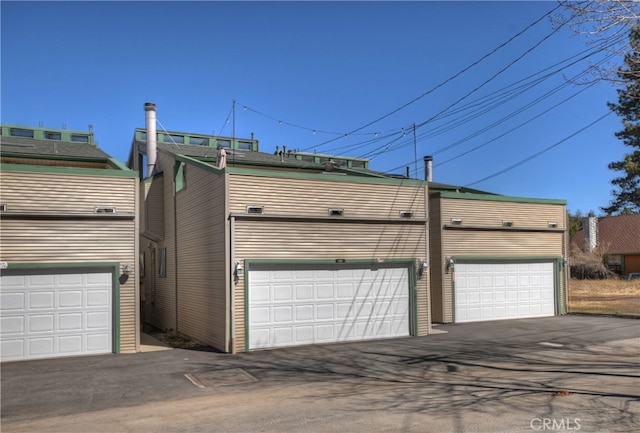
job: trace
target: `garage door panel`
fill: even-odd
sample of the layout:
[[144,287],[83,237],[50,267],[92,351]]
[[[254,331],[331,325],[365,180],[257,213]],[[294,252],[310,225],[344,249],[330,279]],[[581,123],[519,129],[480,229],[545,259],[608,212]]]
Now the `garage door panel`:
[[[519,263],[503,264],[481,263],[457,263],[455,269],[456,273],[455,290],[455,314],[456,322],[464,322],[526,317],[552,316],[555,310],[554,299],[554,268],[553,263]],[[477,287],[480,280],[481,288]]]
[[2,360],[11,360],[79,355],[90,353],[110,353],[112,349],[112,276],[111,272],[101,273],[54,273],[43,274],[1,275],[2,297],[1,340],[0,338]]
[[[288,273],[280,269],[269,269],[265,266],[253,268],[249,270],[249,348],[277,347],[404,335],[409,335],[409,307],[408,270],[404,268],[384,268],[376,270],[363,268],[305,269],[292,268]],[[291,291],[296,297],[275,299],[275,294],[285,282],[282,278],[284,274],[289,274]],[[291,325],[284,330],[280,319],[289,321]],[[276,308],[287,307],[287,311],[273,312]],[[254,295],[267,290],[270,296],[264,294]]]

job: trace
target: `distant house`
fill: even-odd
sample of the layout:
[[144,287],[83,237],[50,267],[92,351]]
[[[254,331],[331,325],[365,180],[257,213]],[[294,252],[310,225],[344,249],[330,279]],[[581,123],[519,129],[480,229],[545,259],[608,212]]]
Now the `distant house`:
[[565,265],[567,257],[566,204],[564,200],[511,197],[461,187],[430,183],[429,198],[432,318],[434,322],[446,323],[551,316],[566,313],[567,270]]
[[1,264],[0,291],[2,309],[0,332],[0,352],[2,361],[91,354],[135,352],[138,346],[137,283],[137,175],[96,146],[92,132],[2,125],[0,177],[0,260]]
[[634,272],[640,272],[640,214],[627,214],[629,215],[610,216],[598,218],[594,217],[584,218],[583,229],[577,232],[572,241],[572,247],[582,251],[594,252],[603,256],[606,265],[613,271],[621,275],[625,275]]
[[155,104],[146,105],[147,128],[135,130],[128,167],[141,172],[148,167],[141,189],[141,242],[145,268],[141,283],[146,321],[157,328],[182,333],[227,353],[277,347],[429,334],[431,321],[429,316],[427,186],[425,181],[387,176],[368,170],[368,160],[300,153],[282,149],[273,154],[260,152],[257,140],[155,130]]

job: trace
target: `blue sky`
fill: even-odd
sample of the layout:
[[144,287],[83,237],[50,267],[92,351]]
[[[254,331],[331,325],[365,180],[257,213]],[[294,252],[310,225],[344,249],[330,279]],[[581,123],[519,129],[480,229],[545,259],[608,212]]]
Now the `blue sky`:
[[[382,171],[423,177],[423,155],[434,155],[433,180],[513,196],[565,199],[571,212],[598,210],[610,202],[610,180],[617,174],[607,169],[608,162],[621,160],[626,149],[613,134],[621,128],[620,119],[607,108],[607,102],[616,102],[616,88],[604,81],[592,86],[568,84],[568,80],[607,56],[565,28],[555,32],[548,18],[531,25],[557,6],[556,2],[134,2],[1,2],[1,121],[5,124],[86,130],[92,124],[100,148],[121,161],[127,160],[134,129],[145,125],[144,102],[156,102],[159,129],[231,136],[248,137],[254,132],[262,151],[273,152],[276,145],[294,149],[371,158],[370,168]],[[235,99],[235,121],[231,110]]]

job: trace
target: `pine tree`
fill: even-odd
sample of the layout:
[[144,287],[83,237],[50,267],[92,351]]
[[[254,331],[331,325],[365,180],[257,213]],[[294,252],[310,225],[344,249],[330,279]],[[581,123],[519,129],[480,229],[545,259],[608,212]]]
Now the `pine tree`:
[[620,177],[614,178],[611,183],[615,188],[612,192],[613,198],[609,206],[601,208],[606,214],[611,215],[626,213],[640,213],[640,23],[630,30],[630,51],[625,55],[624,60],[625,65],[616,72],[624,84],[624,88],[618,89],[618,104],[608,103],[609,108],[622,118],[623,129],[614,135],[622,140],[623,144],[632,148],[631,152],[625,155],[623,161],[613,162],[608,165],[609,169],[622,173]]

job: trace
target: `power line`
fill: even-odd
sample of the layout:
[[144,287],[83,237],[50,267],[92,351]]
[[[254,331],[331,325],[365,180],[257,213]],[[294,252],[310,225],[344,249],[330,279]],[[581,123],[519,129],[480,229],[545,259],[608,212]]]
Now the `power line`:
[[495,173],[473,182],[463,186],[471,186],[483,182],[487,180],[505,173],[519,166],[524,164],[556,147],[577,135],[587,129],[594,125],[613,113],[610,111],[589,124],[568,136],[563,139],[544,149],[523,159],[512,165]]

